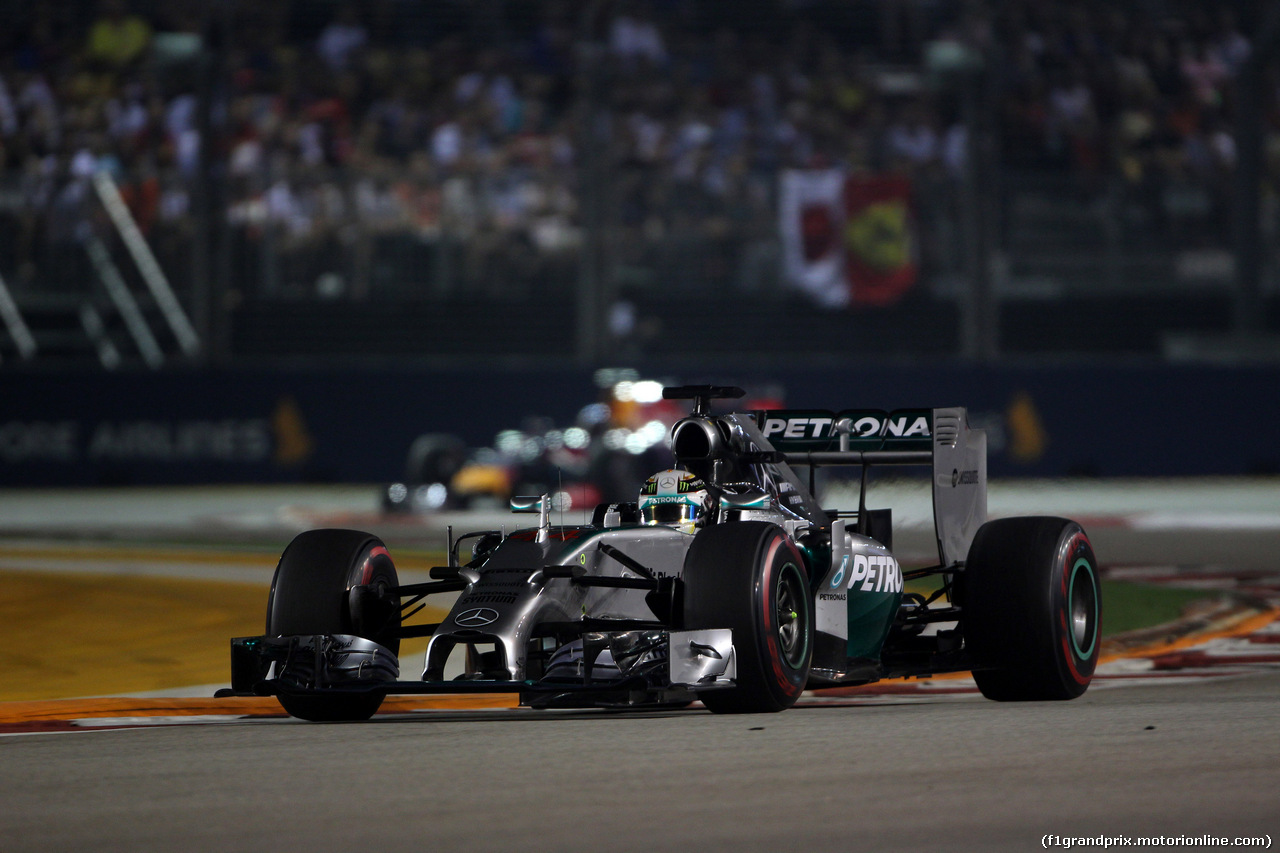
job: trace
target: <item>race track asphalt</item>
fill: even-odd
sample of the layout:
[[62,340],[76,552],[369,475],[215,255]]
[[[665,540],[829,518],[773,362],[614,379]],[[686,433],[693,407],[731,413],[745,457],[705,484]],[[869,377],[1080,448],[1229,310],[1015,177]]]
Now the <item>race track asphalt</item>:
[[881,704],[819,704],[768,716],[733,717],[690,711],[653,714],[539,713],[524,711],[440,712],[331,725],[277,722],[161,727],[0,739],[0,834],[6,851],[91,850],[386,851],[668,851],[1032,850],[1044,836],[1277,836],[1280,742],[1276,737],[1280,673],[1171,686],[1097,689],[1070,703],[996,704],[977,698]]

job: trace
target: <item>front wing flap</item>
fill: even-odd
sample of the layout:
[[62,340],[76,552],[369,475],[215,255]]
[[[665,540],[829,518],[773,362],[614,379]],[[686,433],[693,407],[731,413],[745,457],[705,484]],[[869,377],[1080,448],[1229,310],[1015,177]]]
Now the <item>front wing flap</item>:
[[[259,684],[273,680],[291,688],[316,689],[340,685],[374,686],[395,681],[399,676],[398,659],[390,650],[370,640],[351,634],[237,638],[231,639],[231,689],[234,693],[254,695]],[[271,679],[273,667],[277,677]]]

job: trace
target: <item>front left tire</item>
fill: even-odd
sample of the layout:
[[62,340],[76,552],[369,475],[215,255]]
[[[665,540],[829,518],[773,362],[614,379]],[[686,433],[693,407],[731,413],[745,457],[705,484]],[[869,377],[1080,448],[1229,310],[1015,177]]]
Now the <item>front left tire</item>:
[[735,687],[702,692],[698,698],[713,713],[753,713],[782,711],[795,703],[806,686],[812,659],[814,630],[812,602],[806,566],[798,550],[779,526],[766,522],[747,521],[725,523],[700,530],[687,553],[682,576],[684,583],[684,624],[686,628],[732,628],[737,670]]

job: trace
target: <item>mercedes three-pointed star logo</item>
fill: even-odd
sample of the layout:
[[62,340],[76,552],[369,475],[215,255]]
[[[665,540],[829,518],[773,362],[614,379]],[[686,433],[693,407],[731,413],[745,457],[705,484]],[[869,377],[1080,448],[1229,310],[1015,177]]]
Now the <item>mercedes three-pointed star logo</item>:
[[490,608],[472,608],[457,614],[453,620],[456,625],[463,627],[478,627],[490,624],[496,621],[500,615],[497,611]]

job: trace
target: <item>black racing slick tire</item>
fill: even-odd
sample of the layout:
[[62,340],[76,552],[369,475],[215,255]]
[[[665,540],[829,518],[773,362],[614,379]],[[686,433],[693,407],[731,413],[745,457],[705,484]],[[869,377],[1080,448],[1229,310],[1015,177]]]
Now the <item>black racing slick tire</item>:
[[805,562],[782,528],[767,522],[744,521],[712,526],[699,532],[687,552],[683,572],[684,624],[687,629],[730,628],[733,632],[737,674],[735,687],[703,691],[698,697],[707,709],[715,713],[743,713],[776,712],[792,706],[806,687],[811,664],[814,634],[813,609]]
[[[376,610],[352,613],[349,590],[356,585],[386,586],[387,590],[398,586],[397,572],[385,545],[373,535],[353,530],[321,529],[304,532],[295,537],[281,556],[274,577],[268,602],[267,635],[274,636],[329,634],[351,634],[375,641],[398,656],[399,648],[400,610],[396,599]],[[281,694],[278,701],[290,715],[312,721],[353,721],[370,719],[385,698],[382,693],[305,696]]]
[[958,579],[958,597],[964,641],[974,664],[973,676],[984,697],[999,701],[1064,700],[1079,697],[1088,688],[1097,664],[1101,642],[1102,601],[1097,562],[1086,533],[1077,522],[1054,517],[1015,517],[988,522],[979,529],[972,543],[965,566]]

